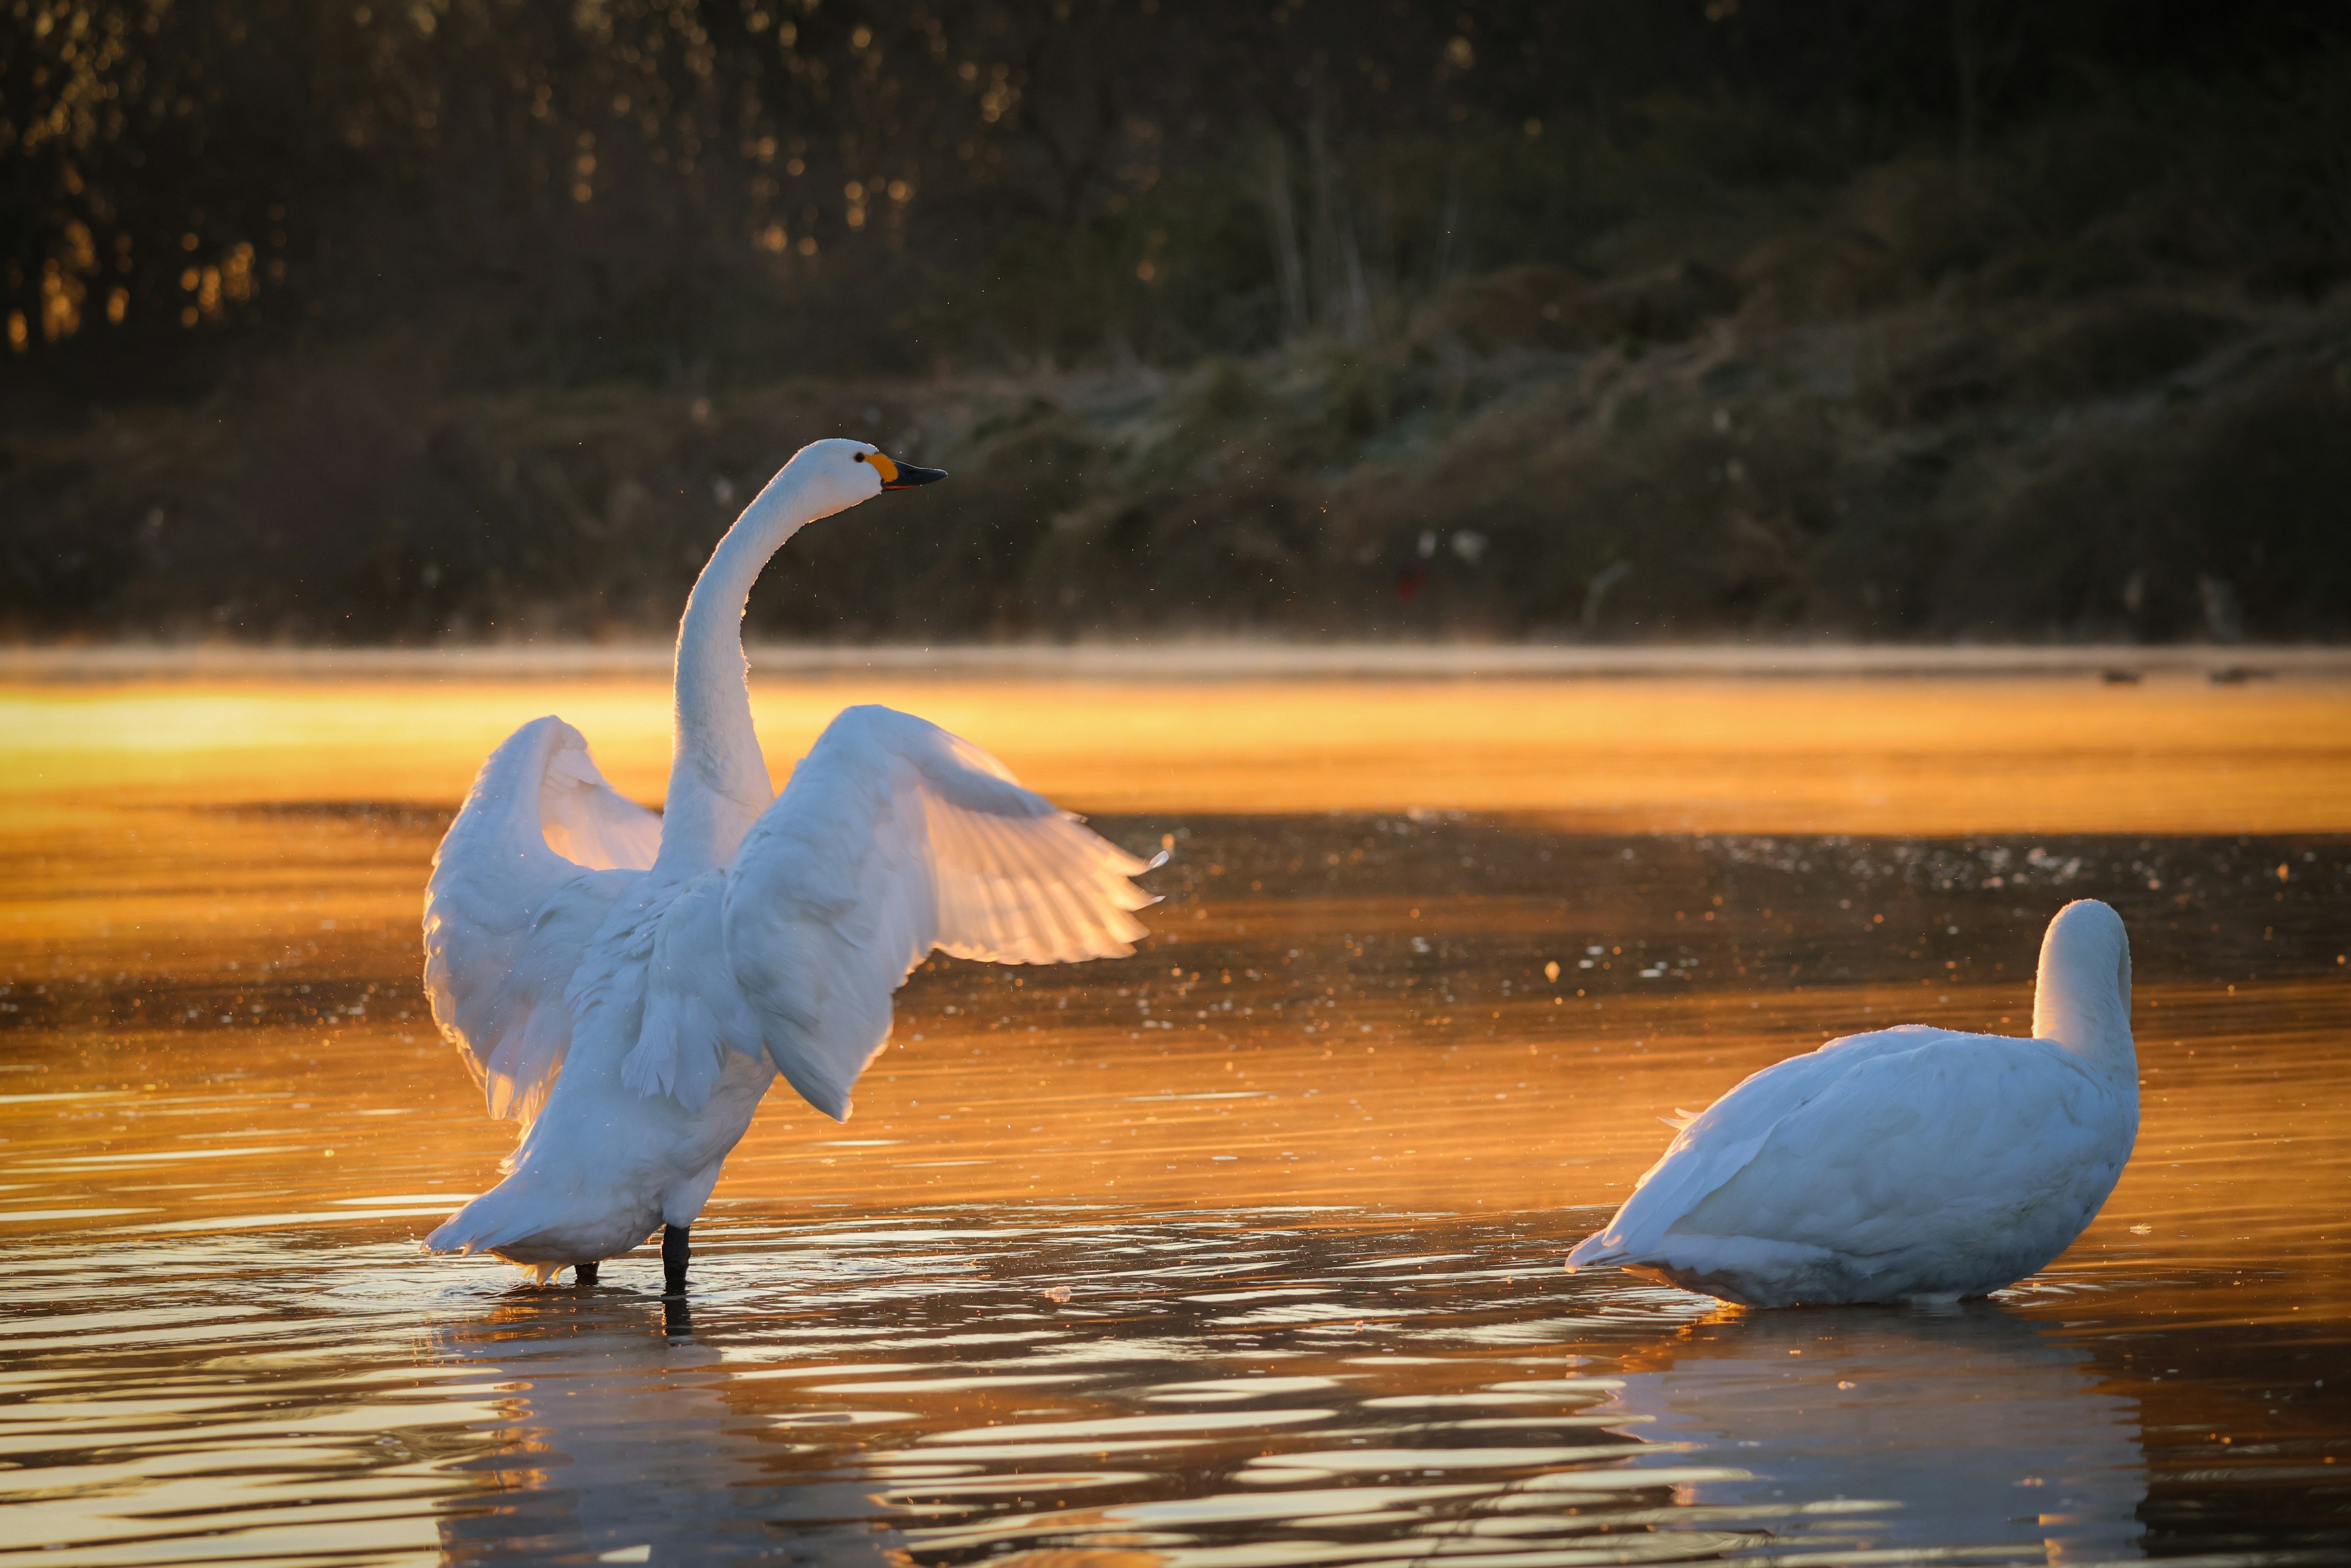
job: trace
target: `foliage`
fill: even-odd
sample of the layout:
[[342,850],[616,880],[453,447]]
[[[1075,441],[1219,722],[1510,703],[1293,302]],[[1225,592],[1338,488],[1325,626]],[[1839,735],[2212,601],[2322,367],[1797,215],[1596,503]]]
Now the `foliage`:
[[[1816,627],[1903,635],[2339,632],[2346,583],[2322,497],[2339,493],[2342,290],[2351,270],[2351,44],[2338,6],[1997,0],[1463,0],[1458,4],[722,0],[432,0],[318,7],[286,0],[0,0],[1,622],[16,632],[388,638],[653,632],[760,471],[814,432],[863,431],[956,468],[956,500],[816,532],[753,613],[791,635],[993,636],[1192,627],[1568,635]],[[852,539],[886,536],[888,572]]]
[[[585,0],[565,7],[478,0],[319,6],[298,0],[11,0],[0,44],[0,286],[30,385],[110,403],[152,387],[126,368],[164,366],[167,389],[219,373],[259,338],[432,319],[463,323],[475,375],[496,382],[768,378],[793,371],[1135,352],[1154,360],[1253,350],[1316,325],[1359,335],[1454,275],[1534,258],[1608,268],[1649,229],[1736,225],[1740,209],[1836,186],[1894,152],[1931,143],[1970,160],[1992,134],[2036,128],[2043,176],[2001,222],[2071,225],[2078,202],[2159,177],[2185,124],[2208,150],[2279,131],[2274,74],[2343,42],[2338,11],[2282,1],[2232,8],[2097,0],[2048,8],[2003,0],[1652,0],[1615,6],[1468,0],[1458,5],[1322,0],[1164,5],[1157,1]],[[2179,172],[2231,243],[2296,235],[2278,267],[2339,269],[2346,245],[2344,99],[2304,93],[2273,165],[2193,156]],[[1986,238],[1964,199],[1945,224],[1947,263]]]

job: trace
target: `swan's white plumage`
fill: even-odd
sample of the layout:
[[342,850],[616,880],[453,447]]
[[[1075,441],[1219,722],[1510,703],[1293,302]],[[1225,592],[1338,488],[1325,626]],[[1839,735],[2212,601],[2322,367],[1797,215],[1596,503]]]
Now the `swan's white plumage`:
[[632,877],[653,863],[661,819],[613,792],[596,769],[581,736],[561,719],[548,716],[525,726],[492,752],[435,855],[424,910],[425,985],[436,1022],[485,1087],[491,1116],[531,1123],[569,1047],[572,1027],[566,998],[582,951]]
[[734,976],[774,1065],[812,1105],[838,1118],[849,1114],[849,1088],[887,1039],[890,994],[933,947],[967,958],[1017,964],[1067,962],[1125,954],[1143,929],[1131,912],[1151,902],[1126,880],[1146,867],[1021,786],[993,758],[922,719],[873,706],[843,712],[796,770],[783,795],[745,837],[725,895],[724,931]]
[[2047,1264],[2072,1243],[2106,1199],[2132,1150],[2138,1121],[2136,1062],[2128,1031],[2128,950],[2121,922],[2106,905],[2084,900],[2059,913],[2043,945],[2033,1039],[1982,1035],[1911,1025],[1842,1039],[1751,1075],[1686,1125],[1606,1227],[1572,1251],[1571,1269],[1616,1265],[1752,1306],[1985,1295]]
[[853,1082],[888,1040],[893,992],[930,950],[1006,963],[1069,962],[1130,952],[1147,898],[1127,879],[1147,868],[1019,783],[995,758],[924,720],[873,706],[840,714],[771,802],[750,718],[738,633],[745,594],[765,560],[798,526],[879,492],[863,444],[827,441],[802,451],[728,533],[696,585],[679,634],[676,748],[667,816],[658,818],[610,789],[577,732],[554,716],[527,724],[489,757],[436,855],[425,908],[426,982],[436,1020],[485,1085],[491,1113],[524,1124],[505,1179],[432,1233],[434,1250],[495,1251],[540,1272],[625,1251],[660,1224],[690,1224],[776,1073],[827,1114],[846,1118]]

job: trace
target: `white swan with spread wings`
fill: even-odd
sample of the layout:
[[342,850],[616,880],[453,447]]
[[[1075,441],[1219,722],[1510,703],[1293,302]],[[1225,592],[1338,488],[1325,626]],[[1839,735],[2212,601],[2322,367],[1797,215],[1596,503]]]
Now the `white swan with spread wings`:
[[484,1083],[491,1114],[522,1124],[505,1178],[427,1238],[434,1252],[493,1252],[548,1278],[568,1264],[591,1283],[599,1263],[663,1230],[667,1289],[684,1290],[688,1229],[778,1072],[817,1109],[845,1120],[853,1082],[888,1040],[893,992],[930,950],[1002,963],[1068,962],[1129,953],[1147,898],[1128,879],[1148,868],[1019,784],[993,757],[921,719],[876,706],[842,712],[774,798],[752,722],[740,628],[749,590],[769,558],[798,528],[883,493],[943,478],[851,440],[822,440],[796,454],[723,538],[690,594],[677,641],[674,758],[664,816],[631,803],[604,782],[579,733],[553,716],[526,725],[491,754],[436,854],[424,911],[425,980],[436,1020]]

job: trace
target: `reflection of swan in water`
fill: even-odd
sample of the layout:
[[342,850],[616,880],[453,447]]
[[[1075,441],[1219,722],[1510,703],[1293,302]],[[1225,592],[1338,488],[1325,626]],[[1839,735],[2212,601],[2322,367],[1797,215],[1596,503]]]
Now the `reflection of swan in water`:
[[795,1546],[827,1563],[884,1564],[895,1533],[874,1528],[873,1484],[799,1474],[774,1420],[728,1391],[729,1370],[717,1351],[693,1339],[682,1300],[670,1302],[665,1319],[644,1300],[528,1293],[509,1297],[488,1315],[434,1335],[434,1360],[478,1371],[485,1401],[507,1413],[507,1429],[494,1467],[472,1461],[486,1488],[448,1500],[439,1522],[445,1561],[608,1560],[680,1563],[776,1559],[779,1530],[790,1530]]
[[2146,1475],[2136,1401],[2100,1388],[2087,1352],[2054,1340],[2028,1320],[1990,1306],[1921,1313],[1807,1310],[1769,1314],[1722,1314],[1698,1322],[1635,1363],[1616,1402],[1637,1424],[1627,1434],[1670,1448],[1635,1456],[1635,1467],[1717,1467],[1750,1479],[1698,1479],[1680,1486],[1683,1502],[1752,1511],[1786,1545],[1832,1551],[1967,1546],[2039,1547],[2052,1564],[2137,1558]]

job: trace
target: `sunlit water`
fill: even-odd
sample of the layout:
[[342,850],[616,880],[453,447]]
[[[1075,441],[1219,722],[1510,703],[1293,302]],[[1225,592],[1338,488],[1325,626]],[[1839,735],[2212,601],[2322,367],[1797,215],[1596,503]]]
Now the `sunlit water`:
[[[1506,811],[1406,810],[1414,773],[1390,761],[1323,769],[1341,811],[1234,814],[1253,786],[1204,773],[1191,811],[1156,793],[1097,824],[1133,847],[1173,846],[1150,942],[1134,959],[1063,970],[926,965],[846,1126],[774,1098],[705,1214],[687,1303],[664,1303],[650,1252],[608,1264],[601,1290],[528,1287],[505,1265],[423,1258],[413,1239],[484,1183],[504,1145],[417,993],[414,921],[423,863],[459,787],[402,749],[412,789],[358,789],[388,758],[346,736],[239,766],[193,746],[78,750],[69,789],[18,780],[0,809],[0,1552],[45,1563],[712,1562],[1222,1565],[1360,1563],[2339,1562],[2351,1556],[2351,850],[2322,800],[2273,812],[2277,772],[2182,742],[2201,783],[2188,827],[2241,821],[2244,834],[2168,835],[2142,799],[2127,837],[2062,831],[2083,809],[2078,775],[2038,794],[2028,768],[1988,797],[1884,781],[1868,837],[1834,837],[1832,787],[1785,832],[1786,797],[1713,812],[1735,765],[1614,816],[1688,831],[1569,831],[1588,803],[1543,797],[1523,758]],[[2040,926],[2064,898],[2112,900],[2133,924],[2146,1118],[2137,1158],[2096,1225],[2044,1275],[1964,1310],[1747,1312],[1560,1261],[1670,1136],[1656,1118],[1832,1033],[1905,1019],[2021,1030]],[[1764,778],[1834,772],[1846,715],[1808,758],[1782,737]],[[1131,740],[1112,727],[1066,770],[1113,776]],[[1456,686],[1453,710],[1520,711],[1524,689]],[[1361,701],[1355,723],[1384,735],[1395,708]]]

